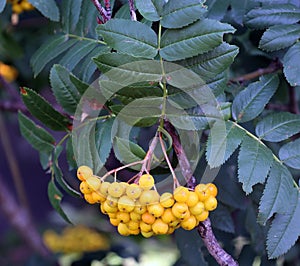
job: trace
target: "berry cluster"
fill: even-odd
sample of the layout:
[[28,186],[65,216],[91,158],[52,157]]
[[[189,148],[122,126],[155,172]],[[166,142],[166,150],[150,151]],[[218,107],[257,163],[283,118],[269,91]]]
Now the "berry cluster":
[[26,0],[7,0],[7,2],[12,4],[12,9],[13,13],[18,14],[19,14],[26,11],[30,11],[34,9],[34,6]]
[[77,172],[78,179],[82,181],[80,185],[80,191],[83,193],[85,200],[91,204],[100,203],[100,208],[101,212],[109,216],[111,224],[117,227],[118,232],[122,235],[136,235],[140,233],[145,237],[151,237],[152,235],[167,234],[173,233],[175,229],[181,227],[186,230],[192,230],[202,221],[208,218],[209,211],[214,210],[217,206],[217,202],[216,198],[217,192],[217,188],[213,183],[205,184],[198,184],[192,192],[188,188],[181,186],[177,187],[172,193],[166,192],[161,195],[154,189],[154,178],[149,174],[145,174],[141,176],[137,184],[130,184],[123,182],[105,182],[93,174],[92,169],[86,166],[80,166]]
[[4,63],[0,61],[0,74],[7,82],[11,82],[15,80],[18,74],[18,71],[12,66],[5,64]]
[[63,230],[61,234],[57,234],[54,230],[49,230],[45,231],[43,235],[43,239],[45,244],[52,252],[57,253],[70,253],[92,252],[102,250],[109,250],[109,243],[107,239],[101,234],[95,230],[94,230],[82,225],[71,227],[67,227]]

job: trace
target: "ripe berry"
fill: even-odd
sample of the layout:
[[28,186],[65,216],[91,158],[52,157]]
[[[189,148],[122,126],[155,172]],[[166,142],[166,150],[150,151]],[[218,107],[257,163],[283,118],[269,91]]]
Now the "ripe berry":
[[205,200],[204,205],[206,210],[211,211],[217,208],[217,201],[215,197],[211,196],[209,198]]
[[142,221],[147,224],[153,224],[155,221],[156,220],[155,217],[148,212],[144,212],[146,213],[142,214]]
[[195,216],[198,221],[201,222],[207,219],[209,214],[209,212],[205,210],[200,214]]
[[188,199],[186,203],[187,203],[188,207],[192,207],[196,205],[198,202],[199,201],[198,196],[196,192],[191,191],[190,190]]
[[135,202],[127,196],[122,196],[118,201],[118,209],[123,212],[130,212],[134,210],[135,206]]
[[96,176],[93,175],[88,177],[87,176],[86,181],[89,186],[90,187],[95,191],[99,189],[100,189],[101,183],[100,179]]
[[166,209],[161,217],[162,221],[168,224],[177,220],[177,219],[173,214],[171,208],[167,209]]
[[210,192],[210,196],[211,195],[214,197],[216,197],[218,193],[218,190],[216,186],[212,183],[208,183],[206,189]]
[[116,182],[112,182],[108,188],[108,194],[114,197],[118,198],[122,196],[125,191],[125,190],[124,186],[120,183]]
[[133,221],[141,221],[141,214],[139,214],[134,211],[132,212],[130,212],[130,219]]
[[196,215],[198,215],[202,213],[205,209],[204,203],[200,201],[194,206],[189,208],[189,209],[191,213],[191,214]]
[[105,201],[107,199],[104,197],[99,193],[95,191],[91,193],[92,196],[94,201],[97,203],[101,203]]
[[199,200],[203,202],[204,201],[210,196],[210,192],[207,190],[206,189],[206,185],[204,184],[198,184],[195,188],[195,192],[197,193]]
[[118,208],[115,206],[111,206],[107,200],[102,204],[101,205],[101,210],[103,209],[105,214],[108,213],[116,213],[118,212]]
[[175,189],[173,195],[174,193],[174,198],[177,202],[181,202],[182,203],[187,202],[187,201],[189,197],[189,192],[188,188],[181,186],[180,186]]
[[153,236],[153,232],[151,231],[149,232],[141,231],[141,233],[145,238],[149,238],[149,237]]
[[91,168],[87,166],[80,166],[77,170],[77,176],[79,180],[84,181],[89,177],[93,175],[93,172]]
[[164,212],[164,210],[165,210],[163,206],[158,203],[157,204],[153,204],[148,206],[148,212],[153,215],[153,216],[157,218],[161,216]]
[[195,217],[196,216],[191,215],[189,218],[181,222],[181,227],[186,230],[190,230],[194,229],[197,223],[197,221]]
[[81,192],[84,194],[88,194],[92,192],[92,191],[91,189],[85,181],[84,181],[80,183],[80,187],[79,187]]
[[175,216],[176,217],[182,216],[180,215],[188,211],[188,206],[184,203],[178,203],[178,202],[174,204],[172,208],[172,212]]
[[174,202],[175,202],[172,194],[168,192],[163,193],[160,197],[160,201],[159,199],[161,205],[166,208],[168,208],[172,206],[173,206]]
[[139,198],[142,192],[142,189],[136,184],[130,184],[126,189],[126,194],[129,198],[134,199],[135,199]]
[[168,225],[161,220],[162,219],[157,219],[152,225],[152,229],[155,234],[166,234],[168,230]]
[[135,230],[139,229],[139,222],[134,221],[130,220],[127,224],[127,226],[129,229],[130,230]]
[[116,217],[120,222],[124,223],[128,223],[130,221],[130,217],[129,213],[125,212],[117,212]]
[[117,229],[119,233],[120,234],[124,236],[128,236],[130,233],[128,227],[125,225],[127,224],[121,223],[120,222],[117,228]]
[[143,191],[139,199],[139,201],[141,204],[142,205],[148,205],[152,203],[156,203],[159,202],[159,194],[154,190],[145,190],[147,191]]
[[114,218],[110,218],[110,223],[114,226],[118,226],[120,222],[118,219]]
[[148,174],[145,174],[141,176],[139,180],[139,186],[145,190],[147,190],[151,189],[154,185],[154,177],[153,179],[152,175]]
[[93,198],[91,194],[84,194],[84,197],[87,202],[91,204],[92,204],[96,203]]
[[107,196],[108,194],[108,188],[110,187],[110,183],[108,182],[102,182],[100,188],[100,192],[103,196]]
[[152,231],[152,225],[144,222],[142,221],[140,221],[139,226],[140,226],[140,230],[143,232],[148,232]]

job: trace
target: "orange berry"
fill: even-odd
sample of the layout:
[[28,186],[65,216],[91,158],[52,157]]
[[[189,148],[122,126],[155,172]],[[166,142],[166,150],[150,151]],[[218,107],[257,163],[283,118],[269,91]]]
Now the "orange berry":
[[118,226],[120,222],[118,219],[114,218],[110,218],[110,223],[114,226]]
[[84,194],[84,197],[87,202],[91,204],[95,204],[96,203],[93,198],[91,194]]
[[144,212],[146,213],[142,214],[142,221],[146,223],[147,224],[153,224],[155,221],[156,220],[155,217],[148,212]]
[[210,192],[210,196],[211,195],[214,197],[216,197],[218,193],[218,190],[215,184],[211,183],[209,183],[208,182],[207,187],[206,189]]

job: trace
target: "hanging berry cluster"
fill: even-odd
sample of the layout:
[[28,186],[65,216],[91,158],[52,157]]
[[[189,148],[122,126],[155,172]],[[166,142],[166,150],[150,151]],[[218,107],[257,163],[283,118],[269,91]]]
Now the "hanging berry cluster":
[[34,6],[26,0],[8,0],[6,1],[12,5],[12,12],[16,14],[20,14],[26,11],[30,11],[34,9]]

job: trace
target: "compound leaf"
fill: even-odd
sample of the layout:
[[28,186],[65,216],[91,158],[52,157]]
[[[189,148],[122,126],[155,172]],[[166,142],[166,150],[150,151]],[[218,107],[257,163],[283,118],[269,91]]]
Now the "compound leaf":
[[298,42],[292,46],[286,53],[283,58],[283,71],[285,76],[287,80],[290,84],[292,86],[299,86],[300,84],[300,79],[299,75],[300,67],[298,63],[300,59],[300,42]]
[[164,4],[164,0],[136,0],[135,3],[137,8],[143,17],[150,21],[157,21],[160,19],[160,15],[162,8]]
[[279,151],[279,157],[283,162],[284,163],[289,166],[296,169],[300,169],[300,139],[297,139],[297,140],[290,142],[282,146]]

